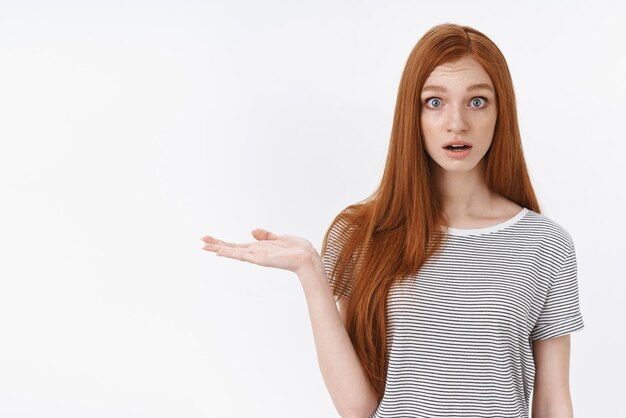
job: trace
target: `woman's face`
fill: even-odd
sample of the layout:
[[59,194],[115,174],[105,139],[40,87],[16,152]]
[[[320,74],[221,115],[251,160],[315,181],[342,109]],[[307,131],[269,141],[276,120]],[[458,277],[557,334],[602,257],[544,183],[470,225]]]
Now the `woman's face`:
[[[479,62],[469,55],[455,62],[443,64],[435,68],[426,81],[421,93],[421,126],[426,151],[433,161],[445,170],[454,171],[465,171],[473,169],[481,160],[491,145],[497,116],[497,108],[495,92],[491,79]],[[461,142],[471,145],[467,151],[450,151],[443,147],[449,144]]]

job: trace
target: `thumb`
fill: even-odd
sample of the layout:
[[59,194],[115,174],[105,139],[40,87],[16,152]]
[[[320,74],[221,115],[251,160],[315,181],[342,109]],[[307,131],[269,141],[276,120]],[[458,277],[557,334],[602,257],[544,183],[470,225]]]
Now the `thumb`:
[[278,236],[274,234],[269,231],[259,228],[258,228],[256,229],[255,229],[251,232],[254,238],[258,240],[274,240],[278,239]]

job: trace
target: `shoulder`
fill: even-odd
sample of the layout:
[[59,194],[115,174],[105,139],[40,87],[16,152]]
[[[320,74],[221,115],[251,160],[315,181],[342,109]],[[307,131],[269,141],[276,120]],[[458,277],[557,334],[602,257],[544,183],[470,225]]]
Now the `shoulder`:
[[528,211],[524,217],[524,233],[547,250],[554,252],[560,253],[564,256],[574,250],[574,240],[572,235],[566,227],[551,216],[528,209]]
[[329,246],[342,247],[346,243],[354,232],[358,229],[362,223],[362,219],[363,212],[360,205],[354,204],[345,208],[337,214],[330,224],[326,232],[325,241],[328,241]]
[[333,220],[327,230],[324,238],[322,247],[323,259],[327,259],[336,260],[340,252],[342,252],[350,238],[350,236],[355,227],[354,223],[346,216],[345,212],[340,212]]
[[334,264],[338,261],[340,254],[349,246],[348,244],[351,240],[353,234],[358,227],[352,207],[354,206],[350,206],[336,215],[330,224],[325,234],[322,245],[322,259],[327,266]]

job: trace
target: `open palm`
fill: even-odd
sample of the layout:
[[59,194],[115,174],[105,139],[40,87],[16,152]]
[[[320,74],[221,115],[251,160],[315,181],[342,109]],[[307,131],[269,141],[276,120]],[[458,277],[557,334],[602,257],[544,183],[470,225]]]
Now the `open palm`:
[[202,249],[215,252],[219,256],[223,256],[264,266],[288,270],[296,273],[320,256],[309,240],[300,237],[291,235],[277,235],[263,229],[258,228],[250,232],[257,241],[248,243],[233,243],[220,240],[208,235],[201,238],[205,245]]

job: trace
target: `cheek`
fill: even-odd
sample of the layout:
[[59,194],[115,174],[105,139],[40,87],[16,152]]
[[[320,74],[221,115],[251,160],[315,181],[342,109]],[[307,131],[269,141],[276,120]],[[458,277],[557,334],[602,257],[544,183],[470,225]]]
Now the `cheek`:
[[422,129],[424,133],[429,132],[436,130],[437,124],[437,120],[433,116],[428,114],[429,113],[422,113],[421,117],[420,118],[420,122]]
[[440,129],[438,128],[437,121],[427,115],[422,114],[420,118],[420,128],[422,136],[422,146],[429,155],[433,155],[437,147],[437,143],[441,140],[440,136]]
[[487,114],[478,115],[473,121],[473,125],[476,131],[483,133],[489,133],[493,131],[495,127],[496,119],[496,113],[491,113]]

